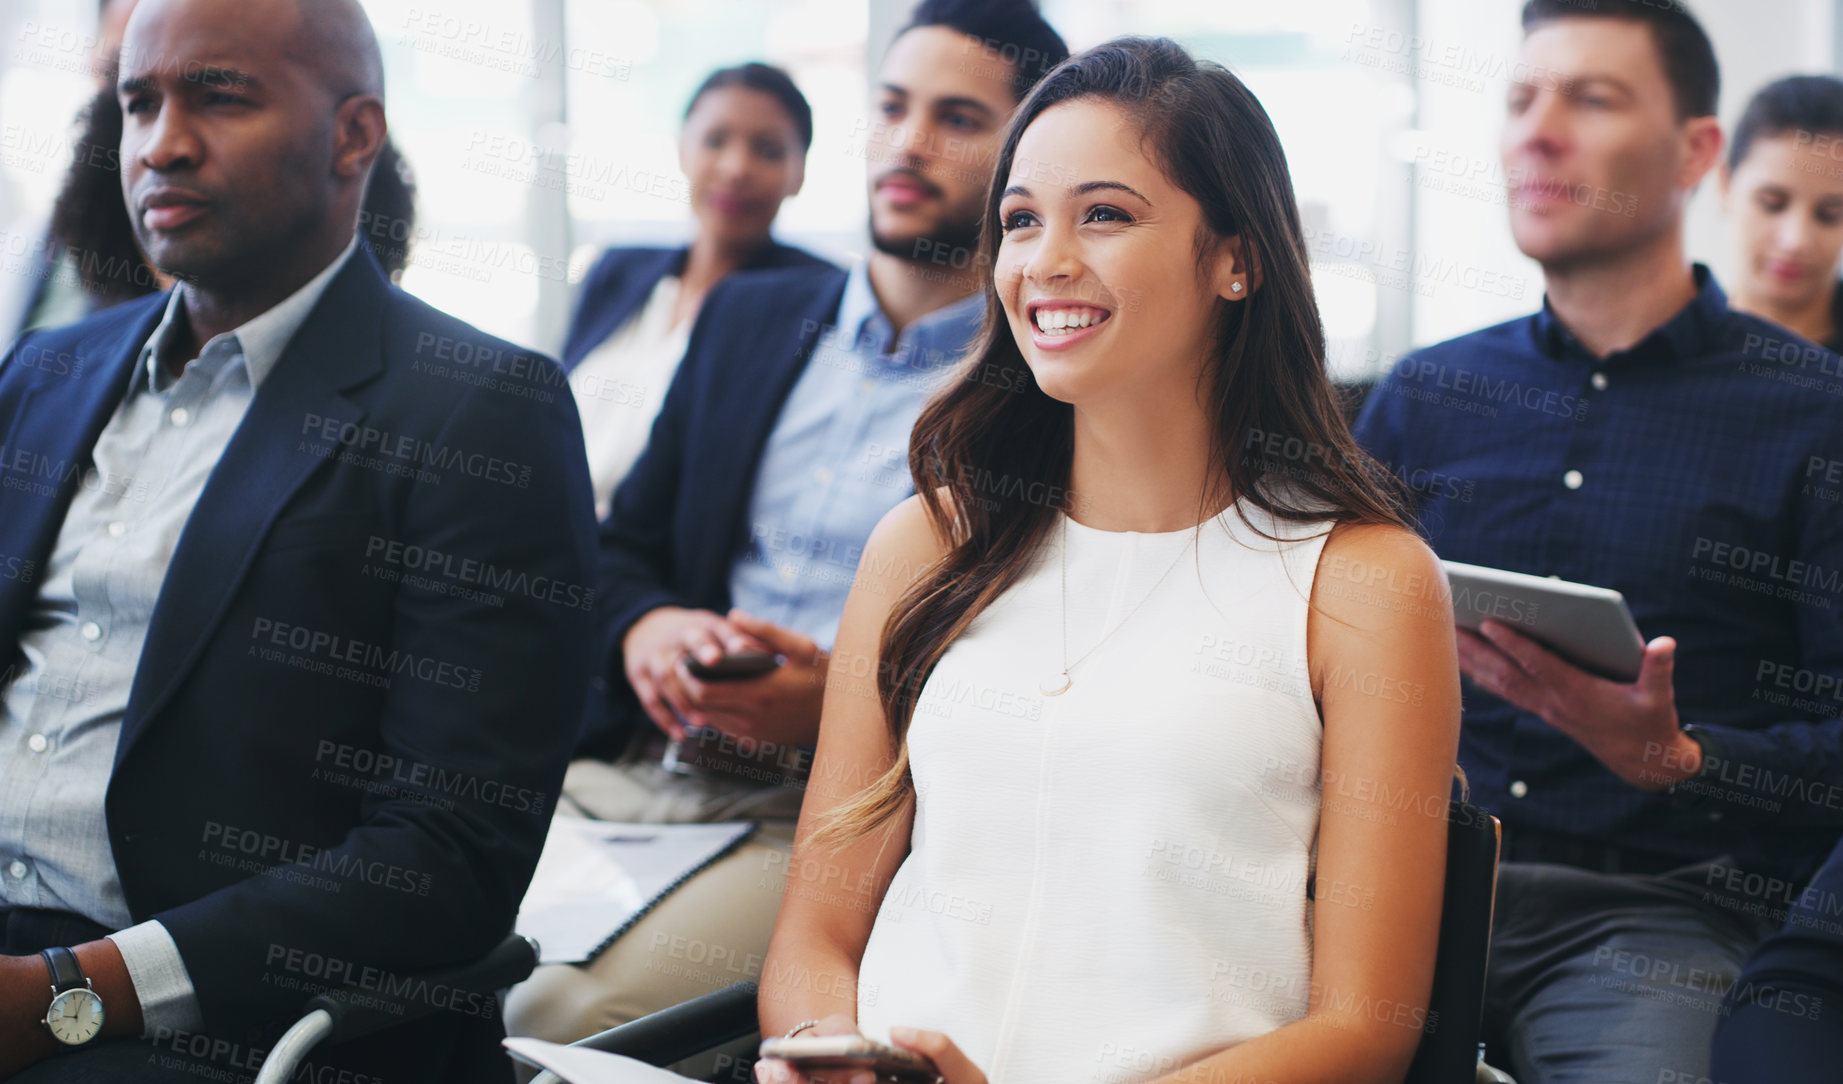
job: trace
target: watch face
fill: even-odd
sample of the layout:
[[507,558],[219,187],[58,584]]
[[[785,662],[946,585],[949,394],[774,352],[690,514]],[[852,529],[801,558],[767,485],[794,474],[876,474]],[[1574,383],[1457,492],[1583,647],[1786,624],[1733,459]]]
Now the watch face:
[[45,1017],[46,1025],[55,1039],[66,1045],[80,1045],[93,1039],[101,1030],[105,1017],[104,1009],[100,998],[88,988],[66,990],[54,997]]

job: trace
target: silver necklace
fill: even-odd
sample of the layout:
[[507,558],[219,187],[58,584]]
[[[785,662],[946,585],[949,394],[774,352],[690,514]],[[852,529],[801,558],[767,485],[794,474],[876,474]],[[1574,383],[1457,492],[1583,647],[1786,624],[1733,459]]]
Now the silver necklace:
[[1060,696],[1072,686],[1071,670],[1091,655],[1134,616],[1155,593],[1196,541],[1195,535],[1178,554],[1152,587],[1131,610],[1080,657],[1072,662],[1068,661],[1066,585],[1068,517],[1065,512],[1062,523],[1061,577],[1062,668],[1057,678],[1039,684],[1040,691],[1047,696]]

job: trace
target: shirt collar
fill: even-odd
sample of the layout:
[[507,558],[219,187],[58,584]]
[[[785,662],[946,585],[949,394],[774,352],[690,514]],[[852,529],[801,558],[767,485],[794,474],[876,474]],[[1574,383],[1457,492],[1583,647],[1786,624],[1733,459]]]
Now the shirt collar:
[[[257,388],[275,367],[287,346],[328,287],[333,277],[346,265],[359,244],[356,232],[344,251],[305,284],[276,305],[234,329],[213,337],[199,351],[199,360],[227,353],[242,356],[252,389]],[[179,322],[185,319],[184,302],[186,287],[182,282],[173,289],[161,321],[143,347],[137,362],[149,389],[162,393],[176,381],[157,363],[179,331]]]
[[[840,333],[847,336],[854,342],[861,342],[873,335],[877,336],[879,352],[887,345],[889,323],[882,311],[869,281],[867,261],[859,260],[849,270],[838,313],[838,326]],[[874,319],[877,324],[867,328]]]
[[[914,368],[933,370],[944,362],[939,354],[944,348],[955,356],[975,338],[984,315],[985,297],[980,290],[920,317],[908,325],[897,342],[891,343],[890,324],[880,306],[868,277],[868,262],[860,260],[850,268],[838,312],[837,330],[856,348]],[[900,358],[888,358],[892,350],[902,351]]]
[[[1610,364],[1641,361],[1669,361],[1701,354],[1731,313],[1726,296],[1708,266],[1698,263],[1691,267],[1696,293],[1689,303],[1631,347],[1600,359]],[[1570,353],[1587,354],[1586,349],[1554,313],[1545,294],[1542,308],[1533,318],[1533,330],[1537,344],[1551,359],[1562,360]]]

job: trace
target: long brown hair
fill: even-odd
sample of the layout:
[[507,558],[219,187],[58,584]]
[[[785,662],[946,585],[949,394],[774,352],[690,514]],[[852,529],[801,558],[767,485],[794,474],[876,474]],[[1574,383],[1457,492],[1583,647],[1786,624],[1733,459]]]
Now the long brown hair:
[[1292,186],[1281,143],[1264,108],[1240,80],[1220,65],[1195,59],[1170,39],[1127,37],[1111,41],[1066,60],[1043,78],[1010,120],[988,192],[978,252],[987,305],[982,332],[952,384],[927,403],[912,433],[909,461],[915,487],[930,520],[951,547],[897,602],[882,633],[877,686],[896,760],[887,772],[830,812],[815,837],[844,845],[900,814],[913,791],[905,737],[922,685],[949,646],[975,617],[1030,569],[1067,504],[1073,442],[1072,408],[1034,386],[993,282],[999,238],[999,208],[1022,134],[1035,118],[1052,105],[1078,99],[1102,100],[1128,112],[1166,176],[1201,204],[1204,225],[1194,243],[1200,277],[1223,238],[1239,237],[1260,281],[1246,300],[1217,302],[1215,345],[1201,375],[1213,413],[1212,451],[1234,493],[1283,521],[1408,525],[1397,479],[1357,448],[1325,369],[1325,343]]

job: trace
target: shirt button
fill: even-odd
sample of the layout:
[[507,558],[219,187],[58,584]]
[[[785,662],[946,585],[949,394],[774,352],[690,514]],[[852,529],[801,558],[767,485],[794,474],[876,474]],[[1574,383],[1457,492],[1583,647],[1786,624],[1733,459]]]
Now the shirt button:
[[868,395],[874,391],[876,387],[876,381],[869,379],[862,380],[859,386],[860,394]]
[[1576,470],[1569,470],[1563,476],[1563,484],[1570,490],[1578,490],[1582,486],[1584,479],[1580,471]]
[[834,476],[832,470],[826,467],[819,467],[814,472],[814,479],[823,485],[831,482]]
[[172,425],[176,427],[183,427],[187,425],[190,419],[190,412],[185,408],[176,408],[170,412],[169,419]]
[[17,858],[8,867],[7,872],[15,879],[24,879],[29,872],[29,868],[26,862]]
[[30,736],[27,743],[29,749],[35,753],[43,753],[49,747],[49,742],[46,736],[41,733],[37,733]]
[[108,524],[106,528],[107,532],[111,537],[120,538],[124,536],[126,532],[126,528],[124,523],[120,521],[113,521]]
[[80,629],[81,636],[86,640],[93,642],[100,640],[104,632],[98,623],[91,621],[83,623]]
[[1609,381],[1605,373],[1596,371],[1591,376],[1590,380],[1592,387],[1596,390],[1605,390]]
[[1529,789],[1527,783],[1521,780],[1511,782],[1508,789],[1511,796],[1519,799],[1525,797],[1528,793]]
[[784,580],[791,581],[795,579],[798,574],[798,570],[796,566],[791,564],[780,566],[779,573]]

